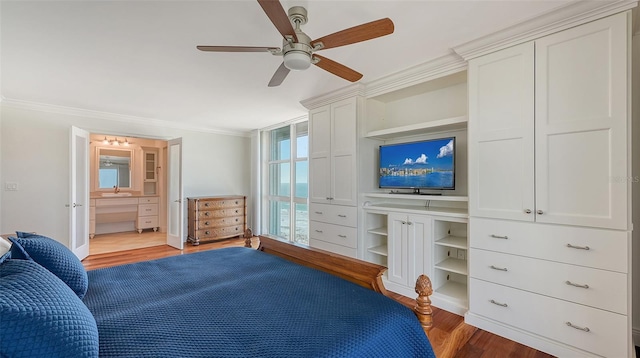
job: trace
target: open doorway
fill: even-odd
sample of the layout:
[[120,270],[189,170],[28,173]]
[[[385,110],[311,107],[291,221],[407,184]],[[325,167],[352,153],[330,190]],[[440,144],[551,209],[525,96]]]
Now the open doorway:
[[167,189],[169,184],[167,174],[168,163],[167,152],[168,141],[164,140],[94,133],[90,135],[89,156],[89,255],[130,250],[138,248],[162,245],[167,244]]

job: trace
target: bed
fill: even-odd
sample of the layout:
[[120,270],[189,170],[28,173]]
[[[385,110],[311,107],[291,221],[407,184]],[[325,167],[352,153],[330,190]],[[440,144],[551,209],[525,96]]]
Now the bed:
[[[87,289],[81,299],[90,314],[72,325],[84,327],[93,317],[98,335],[68,339],[72,341],[86,341],[79,351],[84,356],[115,357],[436,357],[424,332],[430,328],[429,281],[420,281],[417,308],[418,314],[387,297],[380,278],[385,268],[317,250],[307,249],[261,236],[261,243],[258,250],[236,247],[194,253],[91,271],[87,272]],[[0,343],[2,357],[21,356],[7,351],[6,343]],[[5,264],[0,265],[0,276],[6,276]]]

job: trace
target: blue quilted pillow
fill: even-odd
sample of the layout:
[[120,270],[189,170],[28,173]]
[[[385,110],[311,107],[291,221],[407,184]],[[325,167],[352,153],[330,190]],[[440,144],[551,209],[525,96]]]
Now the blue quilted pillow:
[[5,259],[0,265],[0,357],[98,357],[99,345],[96,321],[86,306],[66,284],[50,272],[35,262],[28,260]]
[[31,259],[50,271],[67,284],[77,295],[81,300],[84,296],[88,288],[88,276],[80,260],[66,247],[60,243],[50,238],[44,236],[26,233],[18,232],[18,238],[9,238],[13,243],[11,254],[13,259]]

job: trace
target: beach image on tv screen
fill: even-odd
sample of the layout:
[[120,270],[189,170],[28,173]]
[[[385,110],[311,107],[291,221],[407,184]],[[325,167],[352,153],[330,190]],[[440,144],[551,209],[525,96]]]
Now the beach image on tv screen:
[[454,138],[445,138],[443,139],[420,142],[405,143],[380,147],[379,187],[384,188],[422,188],[427,189],[432,188],[436,189],[441,188],[450,189],[454,188]]

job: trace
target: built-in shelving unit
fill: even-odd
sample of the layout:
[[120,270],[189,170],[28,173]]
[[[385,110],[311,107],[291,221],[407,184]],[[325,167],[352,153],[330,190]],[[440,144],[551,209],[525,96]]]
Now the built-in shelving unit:
[[450,219],[438,218],[433,220],[433,245],[432,250],[434,266],[434,271],[432,274],[432,284],[434,288],[434,301],[444,308],[457,313],[459,312],[464,313],[468,306],[467,286],[468,266],[467,260],[468,246],[468,241],[467,237],[468,227],[466,219]]
[[465,129],[467,124],[467,116],[459,116],[455,117],[430,121],[392,128],[379,130],[371,131],[366,134],[366,137],[385,140],[400,137],[423,134],[426,132],[440,132]]

